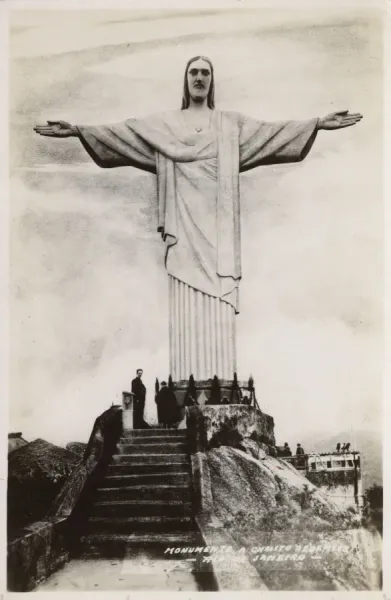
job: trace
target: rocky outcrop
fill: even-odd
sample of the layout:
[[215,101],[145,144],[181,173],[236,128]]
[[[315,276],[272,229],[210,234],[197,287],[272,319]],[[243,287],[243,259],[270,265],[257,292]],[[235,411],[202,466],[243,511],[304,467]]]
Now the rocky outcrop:
[[71,442],[66,445],[66,449],[80,457],[80,459],[82,459],[86,449],[87,445],[86,443],[78,442]]
[[269,453],[275,452],[274,421],[272,417],[251,406],[243,405],[206,405],[187,407],[186,418],[191,452],[203,452],[210,448],[224,446],[242,447],[242,441],[251,439],[257,441],[262,448],[268,448]]
[[324,496],[320,490],[286,462],[269,455],[253,441],[246,439],[243,449],[221,446],[207,452],[215,514],[240,547],[244,547],[269,590],[360,590],[379,589],[381,562],[381,540],[380,536],[361,527],[360,516],[352,511],[343,511]]
[[33,442],[27,444],[9,454],[8,461],[8,536],[11,540],[20,529],[28,524],[43,518],[67,478],[81,459],[77,455],[63,448],[54,445],[42,439],[38,439]]

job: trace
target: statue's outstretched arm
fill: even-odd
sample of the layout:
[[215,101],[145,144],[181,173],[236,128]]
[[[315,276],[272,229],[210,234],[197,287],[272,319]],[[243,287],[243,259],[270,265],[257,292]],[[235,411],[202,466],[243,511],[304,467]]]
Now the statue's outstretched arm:
[[331,113],[322,118],[318,119],[318,129],[323,130],[334,130],[352,126],[360,122],[363,117],[360,113],[351,113],[350,114],[348,110],[344,110]]
[[134,167],[149,172],[156,173],[156,159],[154,149],[133,131],[130,120],[115,124],[91,126],[73,125],[65,121],[47,121],[47,125],[36,125],[33,131],[43,136],[57,138],[65,138],[74,137],[78,138],[87,152],[96,164],[102,168],[110,168],[128,166]]
[[75,137],[79,137],[79,133],[77,127],[65,121],[59,120],[61,121],[47,121],[47,125],[36,125],[33,130],[40,135],[50,137],[60,138]]
[[304,121],[292,121],[272,122],[260,121],[241,115],[241,122],[239,148],[240,152],[240,170],[244,171],[258,166],[282,163],[299,162],[305,158],[311,149],[319,130],[335,130],[355,125],[362,119],[362,115],[358,113],[350,113],[346,110],[331,113],[321,118],[315,118]]

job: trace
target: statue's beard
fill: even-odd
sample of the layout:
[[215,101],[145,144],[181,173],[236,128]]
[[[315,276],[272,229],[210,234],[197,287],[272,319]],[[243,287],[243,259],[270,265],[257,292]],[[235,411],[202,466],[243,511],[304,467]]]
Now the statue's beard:
[[[193,95],[192,96],[192,100],[196,103],[200,103],[204,102],[207,98],[207,95],[203,94],[195,94]],[[202,92],[204,89],[203,87]]]

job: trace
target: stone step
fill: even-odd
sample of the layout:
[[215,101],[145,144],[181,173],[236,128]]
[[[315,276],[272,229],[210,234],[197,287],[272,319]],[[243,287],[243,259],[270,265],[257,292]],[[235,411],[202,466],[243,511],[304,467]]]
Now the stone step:
[[173,436],[167,435],[157,435],[145,437],[138,436],[120,437],[119,444],[146,444],[165,443],[169,442],[186,443],[187,441],[187,433],[182,435],[177,435]]
[[133,517],[90,517],[87,524],[87,529],[88,533],[100,533],[104,532],[115,533],[132,533],[136,531],[153,532],[186,531],[191,531],[196,530],[196,526],[193,520],[190,516],[184,517],[168,517],[164,515],[159,516]]
[[165,485],[147,484],[145,485],[140,485],[124,486],[108,488],[98,488],[95,493],[95,497],[97,501],[121,500],[175,500],[190,501],[190,490],[188,484],[177,484]]
[[191,502],[184,502],[180,500],[121,500],[109,501],[95,500],[91,505],[90,517],[104,517],[108,516],[117,517],[157,516],[178,517],[191,516],[192,512],[192,506]]
[[150,543],[160,545],[174,544],[177,543],[182,545],[187,544],[194,543],[196,537],[195,532],[173,531],[164,533],[160,532],[137,532],[130,534],[109,533],[91,534],[82,536],[81,541],[83,542],[87,541],[90,543],[100,543],[108,541],[123,542],[127,544],[141,545]]
[[[141,551],[144,556],[148,555],[152,558],[154,555],[158,558],[178,558],[179,554],[165,554],[164,552],[167,547],[196,547],[202,545],[198,532],[171,531],[173,532],[158,532],[154,533],[140,532],[129,534],[112,533],[112,534],[99,533],[82,536],[79,553],[84,558],[113,557],[120,557],[127,558],[136,557]],[[194,559],[194,555],[190,558]]]
[[189,464],[189,456],[184,453],[152,453],[144,454],[136,453],[134,454],[114,454],[112,458],[112,464],[126,464],[133,465],[142,463],[146,463],[158,465],[175,464]]
[[136,464],[132,461],[130,464],[120,463],[108,465],[107,476],[123,476],[140,474],[145,476],[149,474],[154,475],[159,475],[164,472],[165,473],[175,474],[185,472],[190,473],[190,462],[187,456],[184,461],[176,463],[157,463],[141,461]]
[[104,488],[151,484],[183,484],[191,485],[191,478],[189,473],[185,471],[172,472],[164,471],[157,473],[146,473],[142,472],[135,474],[126,474],[106,475],[102,481],[100,487]]
[[140,443],[134,440],[134,443],[129,444],[119,443],[117,446],[117,450],[118,454],[152,454],[161,453],[165,454],[176,453],[185,453],[187,449],[187,443],[183,442],[168,442],[162,437],[163,442],[151,443]]
[[180,437],[187,436],[187,430],[183,429],[180,430],[172,429],[150,428],[152,429],[143,429],[123,430],[122,437],[128,438],[132,438],[136,437],[139,438],[162,437]]

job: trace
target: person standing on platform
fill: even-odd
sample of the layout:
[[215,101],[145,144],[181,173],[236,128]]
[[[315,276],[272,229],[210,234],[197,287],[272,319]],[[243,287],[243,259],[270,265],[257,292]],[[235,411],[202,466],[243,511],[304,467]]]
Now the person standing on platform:
[[134,429],[141,429],[145,428],[144,413],[146,394],[146,388],[142,381],[143,369],[137,369],[136,373],[136,377],[132,381],[131,390],[135,397],[134,400]]
[[287,456],[292,456],[292,452],[287,442],[284,443],[284,448],[283,450],[284,454],[282,455]]
[[304,467],[305,465],[305,459],[304,457],[305,453],[304,449],[301,445],[300,443],[297,444],[296,455],[296,466],[299,467]]
[[174,391],[170,389],[164,380],[161,384],[161,388],[156,398],[159,425],[160,423],[163,428],[170,428],[181,419],[180,418],[179,409]]

